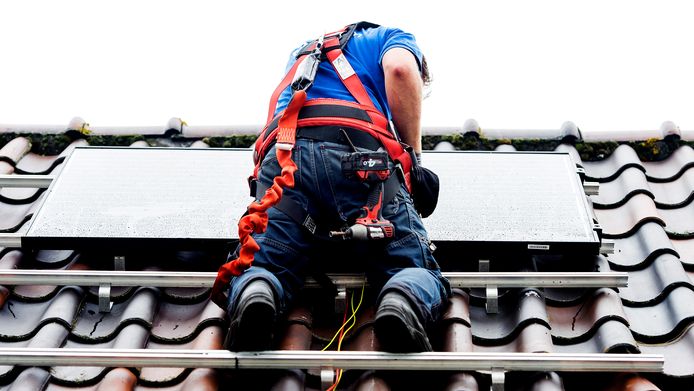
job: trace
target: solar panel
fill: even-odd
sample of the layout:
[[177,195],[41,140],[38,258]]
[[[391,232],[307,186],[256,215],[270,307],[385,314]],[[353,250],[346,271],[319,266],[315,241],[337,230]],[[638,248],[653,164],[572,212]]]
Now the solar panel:
[[431,240],[438,242],[453,242],[462,249],[488,254],[523,252],[546,254],[567,254],[576,252],[597,254],[600,242],[596,232],[576,165],[568,153],[498,152],[440,152],[428,153],[424,158],[425,164],[439,175],[441,183],[440,198],[436,211],[425,222]]
[[[252,170],[251,150],[215,149],[81,147],[75,149],[49,190],[45,200],[22,241],[22,246],[34,248],[93,248],[117,250],[143,248],[187,249],[226,245],[238,238],[236,224],[250,201],[246,179]],[[599,243],[576,167],[567,153],[432,152],[425,154],[424,160],[441,178],[441,191],[438,209],[424,222],[434,242],[453,244],[463,250],[492,254],[516,251],[552,254],[572,252],[598,253]]]
[[246,179],[252,170],[252,158],[249,150],[172,148],[134,148],[80,147],[73,151],[60,174],[49,189],[49,193],[22,241],[24,246],[42,248],[90,248],[107,249],[148,248],[191,249],[225,244],[238,237],[236,223],[250,201]]

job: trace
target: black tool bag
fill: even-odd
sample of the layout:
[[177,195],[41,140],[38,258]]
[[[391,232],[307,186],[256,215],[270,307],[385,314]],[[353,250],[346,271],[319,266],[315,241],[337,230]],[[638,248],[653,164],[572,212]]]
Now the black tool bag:
[[438,175],[431,170],[424,167],[417,162],[414,152],[410,150],[412,160],[411,179],[411,184],[412,190],[411,195],[413,199],[415,208],[423,218],[430,216],[434,211],[438,202],[440,182]]

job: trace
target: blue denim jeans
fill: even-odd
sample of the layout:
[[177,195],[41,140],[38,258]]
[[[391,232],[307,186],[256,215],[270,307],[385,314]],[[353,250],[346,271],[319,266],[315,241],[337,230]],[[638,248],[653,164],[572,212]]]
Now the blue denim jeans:
[[[254,279],[265,279],[274,288],[281,312],[286,310],[302,286],[310,268],[318,265],[320,269],[330,271],[348,269],[366,272],[371,286],[380,289],[380,296],[389,291],[396,291],[405,295],[419,314],[424,325],[429,326],[439,318],[442,306],[450,295],[450,285],[442,275],[430,249],[426,231],[404,184],[394,199],[383,207],[383,216],[395,225],[394,239],[388,240],[358,241],[320,239],[282,212],[272,207],[268,212],[269,222],[266,232],[253,235],[260,247],[254,258],[253,266],[240,276],[232,280],[229,292],[229,313],[233,313],[234,306],[243,288]],[[290,197],[305,209],[323,225],[336,229],[354,221],[367,200],[369,186],[355,179],[348,179],[341,171],[341,157],[353,151],[351,147],[334,143],[298,138],[292,155],[298,169],[295,175],[295,188],[284,190],[283,197]],[[264,159],[257,178],[268,186],[280,171],[273,146]]]

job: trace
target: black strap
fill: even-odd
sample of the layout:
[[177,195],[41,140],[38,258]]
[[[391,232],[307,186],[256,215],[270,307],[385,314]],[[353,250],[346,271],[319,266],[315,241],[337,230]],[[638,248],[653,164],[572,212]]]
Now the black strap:
[[[357,23],[346,26],[345,30],[340,34],[339,41],[339,46],[329,47],[324,47],[323,50],[322,59],[325,59],[325,53],[331,50],[339,48],[343,50],[357,29],[363,29],[380,27],[380,25],[370,22],[362,21]],[[310,53],[312,52],[308,49],[317,41],[315,40],[307,42],[296,54],[296,58]]]
[[[298,224],[302,226],[314,235],[324,239],[329,238],[328,232],[331,230],[326,227],[320,226],[315,218],[309,214],[307,210],[298,203],[289,197],[281,197],[280,202],[273,207],[278,210],[282,211]],[[383,206],[391,202],[399,191],[402,183],[399,175],[394,174],[390,175],[384,184],[384,197]],[[256,193],[250,195],[256,197],[265,193],[269,186],[259,181],[255,181],[255,185]]]
[[349,146],[353,145],[360,148],[375,151],[382,147],[381,143],[368,133],[357,129],[328,125],[329,126],[306,127],[298,129],[296,135],[297,139],[304,138],[320,141],[330,142]]

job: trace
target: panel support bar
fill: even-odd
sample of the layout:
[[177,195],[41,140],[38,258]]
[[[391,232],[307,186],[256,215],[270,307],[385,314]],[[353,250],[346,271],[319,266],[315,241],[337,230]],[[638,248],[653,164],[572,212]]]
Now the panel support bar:
[[117,349],[0,348],[0,365],[49,366],[157,367],[218,368],[252,369],[271,368],[294,369],[317,369],[329,367],[336,368],[366,370],[451,370],[455,371],[476,370],[497,371],[502,368],[506,371],[566,371],[589,372],[662,372],[664,363],[663,355],[629,354],[575,354],[543,353],[468,353],[434,352],[402,354],[379,352],[343,351],[339,352],[299,351],[232,352],[224,350]]
[[48,175],[25,175],[14,174],[10,175],[0,175],[0,187],[29,188],[48,188],[55,177]]
[[[13,285],[65,285],[98,286],[104,284],[115,286],[140,286],[201,288],[212,287],[217,272],[136,271],[57,270],[0,270],[0,284]],[[442,275],[450,280],[452,287],[467,288],[484,288],[491,285],[501,288],[526,287],[581,288],[626,287],[629,275],[625,272],[513,272],[508,273],[494,272],[446,272]],[[364,282],[363,274],[337,274],[328,276],[338,286],[348,288],[360,288]],[[306,283],[306,287],[317,287],[318,283],[309,278]]]

